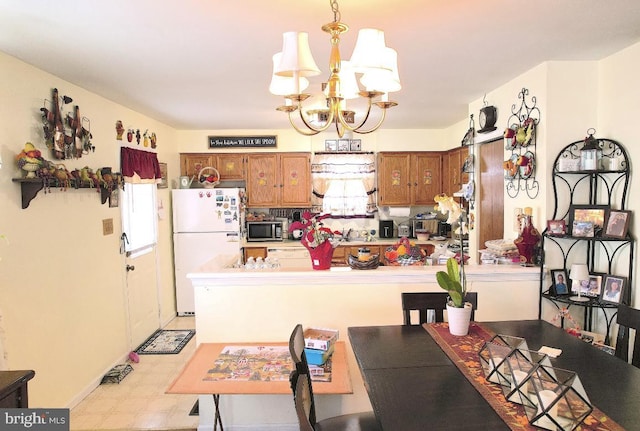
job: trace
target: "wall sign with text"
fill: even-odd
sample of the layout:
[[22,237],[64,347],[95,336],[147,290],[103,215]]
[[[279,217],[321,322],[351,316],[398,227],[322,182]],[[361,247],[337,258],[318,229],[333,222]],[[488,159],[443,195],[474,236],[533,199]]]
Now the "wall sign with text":
[[267,136],[208,136],[208,144],[209,148],[229,148],[252,147],[256,148],[275,147],[277,146],[277,136],[273,135]]

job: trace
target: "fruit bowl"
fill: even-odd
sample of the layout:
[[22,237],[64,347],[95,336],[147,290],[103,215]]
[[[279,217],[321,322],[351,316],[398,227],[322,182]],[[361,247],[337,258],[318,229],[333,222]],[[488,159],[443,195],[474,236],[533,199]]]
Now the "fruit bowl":
[[205,188],[213,188],[220,183],[220,177],[219,173],[216,168],[212,167],[205,167],[199,171],[198,176],[199,183]]
[[27,173],[25,178],[36,178],[36,176],[35,172],[37,172],[40,167],[40,164],[32,163],[25,163],[22,167],[22,171],[23,169]]
[[375,269],[379,266],[380,262],[378,254],[374,254],[370,256],[368,260],[364,261],[359,260],[357,256],[349,254],[348,257],[347,262],[351,268],[356,269],[366,270],[371,269]]

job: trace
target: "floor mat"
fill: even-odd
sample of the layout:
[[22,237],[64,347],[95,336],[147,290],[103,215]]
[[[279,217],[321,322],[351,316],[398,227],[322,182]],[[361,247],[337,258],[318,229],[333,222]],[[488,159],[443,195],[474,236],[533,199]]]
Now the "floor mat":
[[195,334],[195,330],[163,330],[159,329],[153,334],[135,350],[136,353],[141,354],[175,354],[179,353]]

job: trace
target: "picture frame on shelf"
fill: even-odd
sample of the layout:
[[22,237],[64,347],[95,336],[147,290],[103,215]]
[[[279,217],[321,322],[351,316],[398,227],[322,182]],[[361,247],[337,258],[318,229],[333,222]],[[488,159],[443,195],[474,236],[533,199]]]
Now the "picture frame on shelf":
[[554,236],[563,236],[567,234],[566,228],[566,224],[565,220],[547,220],[547,234]]
[[[605,205],[571,205],[569,209],[569,225],[572,229],[571,234],[573,236],[580,236],[584,237],[584,235],[576,235],[573,230],[576,222],[592,222],[594,235],[591,237],[598,235],[602,232],[609,207]],[[577,225],[580,227],[584,228],[584,225]]]
[[589,221],[574,221],[572,227],[572,236],[576,237],[589,238],[593,238],[595,235],[595,228],[593,223]]
[[361,151],[361,139],[351,139],[350,142],[350,151],[354,152],[358,152]]
[[609,210],[607,216],[603,237],[623,239],[626,238],[630,221],[631,211],[625,210]]
[[601,297],[604,278],[607,275],[603,273],[590,273],[588,291],[583,293],[586,296],[598,298]]
[[610,275],[606,275],[604,281],[604,285],[600,299],[602,302],[614,304],[620,304],[623,294],[623,293],[626,288],[627,277],[616,276]]
[[570,294],[575,295],[587,296],[587,293],[589,289],[590,277],[584,280],[570,279],[570,286],[569,288]]
[[337,150],[339,152],[349,152],[350,150],[350,139],[339,139],[337,145],[338,145]]
[[167,165],[167,163],[161,162],[159,162],[159,166],[161,174],[161,181],[157,184],[157,188],[160,189],[168,188]]
[[552,289],[551,293],[555,296],[569,295],[569,291],[567,283],[568,280],[566,270],[564,269],[554,269],[550,271],[552,279]]
[[337,151],[338,149],[338,141],[334,139],[330,140],[325,140],[325,151]]

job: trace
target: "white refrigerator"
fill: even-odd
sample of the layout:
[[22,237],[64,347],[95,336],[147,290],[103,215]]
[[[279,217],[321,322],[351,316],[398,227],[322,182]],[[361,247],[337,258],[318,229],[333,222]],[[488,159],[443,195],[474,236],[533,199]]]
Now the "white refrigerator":
[[176,303],[178,316],[193,315],[195,311],[193,286],[186,275],[195,271],[204,264],[214,259],[222,267],[238,261],[241,254],[241,230],[244,218],[244,188],[214,188],[212,189],[180,189],[172,190],[174,259],[175,269]]

